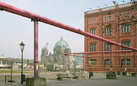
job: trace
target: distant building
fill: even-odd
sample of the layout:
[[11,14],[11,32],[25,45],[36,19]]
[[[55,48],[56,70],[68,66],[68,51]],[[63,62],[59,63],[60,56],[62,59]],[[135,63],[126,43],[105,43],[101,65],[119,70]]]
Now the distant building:
[[[21,68],[21,59],[17,58],[13,58],[7,57],[9,58],[0,58],[0,68],[7,68],[5,67],[11,68],[11,64],[12,62],[13,68]],[[23,59],[23,67],[26,68],[33,68],[34,60],[30,59]]]
[[0,54],[0,58],[4,58],[4,57],[3,53],[1,56]]
[[[114,41],[131,47],[137,48],[137,2],[135,2],[136,0],[132,1],[134,2],[118,5],[119,4],[115,4],[115,6],[98,9],[94,10],[86,11],[85,14],[84,18],[85,20],[84,25],[85,23],[85,31],[95,35],[98,36]],[[98,54],[93,54],[92,53],[91,58],[86,58],[86,70],[89,71],[89,65],[88,61],[91,60],[91,71],[105,71],[110,70],[110,53],[96,53]],[[86,52],[105,51],[110,51],[110,46],[109,44],[92,38],[86,37],[84,39],[84,51]],[[125,59],[124,61],[125,56],[125,53],[114,53],[113,56],[113,70],[116,71],[118,70],[123,71],[124,69]],[[128,52],[127,55],[127,71],[133,72],[134,70],[134,53],[132,52]],[[113,50],[128,50],[128,49],[113,45]],[[89,57],[87,54],[86,57]],[[137,58],[136,61],[137,63]],[[137,54],[136,55],[137,57]],[[137,68],[137,65],[136,66]]]
[[[66,66],[66,56],[63,55],[63,53],[71,53],[71,49],[68,44],[63,38],[62,36],[61,39],[57,42],[56,43],[53,50],[54,51],[52,55],[52,53],[48,53],[47,45],[49,44],[47,44],[42,48],[41,61],[45,66],[46,67],[49,65],[53,65],[57,66],[58,65],[62,65],[62,68],[63,66],[65,70]],[[74,57],[72,56],[67,56],[68,66],[67,64],[68,68],[72,67],[71,68],[74,66]]]

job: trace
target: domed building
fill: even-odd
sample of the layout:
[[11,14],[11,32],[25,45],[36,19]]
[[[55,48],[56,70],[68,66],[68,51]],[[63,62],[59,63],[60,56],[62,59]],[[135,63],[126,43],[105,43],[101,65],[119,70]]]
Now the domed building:
[[[66,57],[62,54],[65,53],[71,53],[71,49],[68,44],[63,38],[61,35],[61,39],[58,41],[56,43],[53,50],[53,54],[50,53],[49,55],[48,52],[47,46],[48,44],[45,44],[47,45],[42,48],[41,60],[41,64],[42,62],[45,66],[50,65],[57,65],[55,64],[62,65],[67,65],[65,64],[66,62]],[[72,61],[73,57],[72,56],[68,56],[68,63],[67,61],[68,65],[68,66],[73,63]]]
[[[54,59],[54,63],[55,63],[59,64],[57,63],[60,62],[61,65],[62,63],[62,65],[66,63],[64,63],[66,60],[65,61],[66,57],[62,54],[65,53],[71,53],[71,49],[70,49],[68,44],[64,39],[63,41],[63,37],[61,37],[61,39],[55,44],[54,48],[53,52],[54,50],[54,55],[53,53]],[[60,60],[61,61],[59,61],[59,60]]]

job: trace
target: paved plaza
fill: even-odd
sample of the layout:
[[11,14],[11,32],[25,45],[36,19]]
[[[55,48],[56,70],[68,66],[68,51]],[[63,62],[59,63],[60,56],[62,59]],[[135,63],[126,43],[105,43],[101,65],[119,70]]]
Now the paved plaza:
[[[129,75],[127,76],[117,75],[117,79],[106,79],[106,73],[94,73],[93,77],[90,80],[88,77],[88,73],[84,73],[84,74],[86,78],[85,80],[81,78],[77,79],[73,79],[69,80],[63,78],[63,80],[56,80],[57,77],[56,76],[57,73],[53,72],[51,73],[42,73],[38,74],[41,76],[39,77],[44,77],[48,80],[46,80],[47,86],[137,86],[137,77],[132,77]],[[22,84],[20,84],[20,73],[14,73],[13,76],[13,80],[15,80],[15,83],[12,84],[12,86],[26,86],[26,83]],[[0,76],[0,86],[11,86],[10,83],[6,83],[5,85],[5,75],[8,75],[8,73],[1,73]],[[33,77],[33,73],[26,73],[25,76],[28,77]]]

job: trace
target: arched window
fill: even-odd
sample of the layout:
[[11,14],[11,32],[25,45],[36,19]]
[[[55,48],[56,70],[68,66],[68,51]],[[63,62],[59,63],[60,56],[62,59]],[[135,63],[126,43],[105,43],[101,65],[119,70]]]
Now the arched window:
[[105,35],[111,35],[112,33],[112,28],[110,26],[106,26],[105,29]]
[[[122,59],[121,62],[121,68],[125,68],[125,59]],[[126,63],[128,69],[129,67],[130,69],[130,59],[127,59],[127,65]]]
[[110,66],[110,59],[106,59],[105,62],[105,68],[109,68]]
[[96,67],[97,61],[96,59],[90,59],[91,63],[91,67]]
[[123,24],[122,27],[122,33],[129,33],[130,31],[130,25],[128,24]]
[[92,28],[91,30],[90,28],[90,33],[94,35],[96,35],[96,28]]

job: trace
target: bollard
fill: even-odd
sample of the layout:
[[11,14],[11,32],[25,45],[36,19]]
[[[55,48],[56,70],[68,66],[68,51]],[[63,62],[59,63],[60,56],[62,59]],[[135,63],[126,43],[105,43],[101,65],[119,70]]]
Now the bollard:
[[93,72],[89,72],[89,78],[93,77]]

